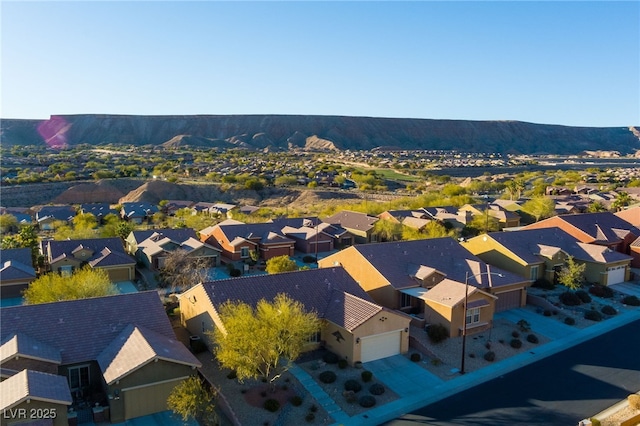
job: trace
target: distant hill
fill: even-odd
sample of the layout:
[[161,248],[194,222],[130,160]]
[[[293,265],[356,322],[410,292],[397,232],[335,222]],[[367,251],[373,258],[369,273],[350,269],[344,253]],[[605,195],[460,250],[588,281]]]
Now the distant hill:
[[85,144],[99,145],[109,143],[139,145],[163,145],[167,147],[193,146],[201,148],[223,149],[240,147],[258,150],[287,150],[293,147],[329,150],[371,150],[378,147],[392,147],[396,149],[424,149],[535,154],[577,154],[584,151],[617,151],[623,154],[635,153],[640,147],[640,132],[637,127],[596,128],[538,124],[515,121],[481,121],[294,115],[229,115],[155,116],[95,115],[52,116],[49,120],[32,120],[6,119],[1,122],[0,141],[3,146],[18,145],[42,145],[59,146]]

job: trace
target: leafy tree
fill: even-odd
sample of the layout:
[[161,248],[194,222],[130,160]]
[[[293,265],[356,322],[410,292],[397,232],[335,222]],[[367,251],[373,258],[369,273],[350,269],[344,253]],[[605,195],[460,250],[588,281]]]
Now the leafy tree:
[[171,392],[167,400],[167,406],[175,413],[181,416],[183,421],[195,420],[200,424],[206,426],[212,426],[217,424],[217,416],[215,412],[215,393],[211,390],[197,377],[191,376],[176,386]]
[[579,264],[575,262],[573,257],[569,256],[566,261],[566,265],[562,267],[558,275],[558,282],[572,290],[576,290],[580,287],[583,280],[583,275],[586,268],[586,264]]
[[217,328],[212,332],[215,345],[214,353],[221,365],[236,372],[238,380],[263,378],[272,384],[284,373],[299,356],[309,338],[320,329],[320,321],[315,313],[306,311],[301,303],[293,300],[283,294],[278,294],[272,302],[260,300],[255,309],[242,302],[227,302],[220,308],[220,317],[225,329]]
[[600,201],[595,201],[590,204],[587,208],[587,212],[592,213],[600,212],[604,212],[608,211],[605,205]]
[[280,187],[285,187],[295,185],[297,184],[297,180],[295,176],[287,175],[277,177],[274,181],[274,185]]
[[93,214],[89,213],[83,213],[75,216],[72,221],[72,226],[70,226],[68,222],[61,222],[55,229],[54,239],[58,240],[75,239],[81,239],[92,238],[96,236],[97,220]]
[[298,270],[298,266],[294,260],[290,259],[290,257],[286,255],[277,256],[267,260],[266,263],[266,272],[269,274],[275,274],[285,272],[295,271]]
[[626,192],[622,191],[617,194],[617,195],[611,206],[613,210],[618,211],[623,210],[623,208],[632,204],[632,199],[630,195]]
[[52,302],[64,300],[72,300],[111,295],[119,293],[117,289],[111,282],[106,272],[101,269],[93,269],[86,265],[69,276],[53,272],[41,276],[31,283],[24,293],[24,297],[27,304],[36,304]]
[[374,225],[373,232],[377,237],[381,241],[396,241],[402,239],[402,224],[394,222],[390,220],[378,220]]
[[529,214],[534,217],[536,222],[542,219],[544,219],[555,215],[555,203],[552,199],[542,196],[533,197],[522,205],[522,209],[525,213]]
[[178,249],[169,253],[165,258],[164,265],[161,272],[164,282],[173,290],[185,290],[207,280],[209,266],[207,258],[193,257],[190,253],[183,249]]
[[0,217],[0,232],[4,234],[7,233],[12,233],[18,231],[18,222],[15,216],[8,214],[2,214]]
[[40,257],[38,236],[34,226],[30,225],[23,225],[20,229],[17,235],[8,235],[3,237],[1,245],[2,249],[23,248],[30,248],[31,250],[33,264],[36,265],[39,257]]

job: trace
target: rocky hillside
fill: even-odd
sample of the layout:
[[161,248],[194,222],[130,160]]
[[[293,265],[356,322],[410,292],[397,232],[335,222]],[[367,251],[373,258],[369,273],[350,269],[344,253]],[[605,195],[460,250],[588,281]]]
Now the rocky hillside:
[[54,147],[86,143],[97,145],[109,143],[141,145],[151,144],[172,147],[191,145],[200,147],[221,148],[242,147],[256,149],[286,150],[295,147],[330,150],[335,149],[370,150],[384,145],[402,149],[435,149],[488,152],[575,154],[584,151],[618,151],[623,154],[633,153],[640,149],[639,129],[632,127],[592,128],[537,124],[514,121],[473,121],[328,116],[264,115],[198,116],[133,116],[111,115],[68,115],[52,117],[48,120],[26,120],[10,119],[2,120],[0,140],[3,146],[18,145],[48,145]]

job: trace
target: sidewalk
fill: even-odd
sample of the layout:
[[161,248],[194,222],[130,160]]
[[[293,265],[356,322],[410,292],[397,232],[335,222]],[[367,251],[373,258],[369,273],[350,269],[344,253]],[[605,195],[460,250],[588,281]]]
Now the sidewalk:
[[[531,319],[537,327],[543,327],[555,340],[540,346],[534,351],[525,352],[487,366],[481,369],[444,381],[412,362],[402,355],[398,355],[364,364],[365,368],[373,372],[374,376],[397,394],[399,398],[393,402],[377,407],[357,416],[349,417],[342,411],[332,411],[335,421],[334,425],[374,426],[394,419],[402,415],[438,401],[487,381],[505,374],[603,334],[611,330],[640,319],[640,307],[580,330],[571,329],[567,334],[563,323],[538,315]],[[312,386],[305,382],[305,387],[318,398],[322,398]],[[509,312],[499,313],[509,320]],[[522,318],[522,312],[516,312],[517,319]],[[590,415],[586,412],[585,417]]]

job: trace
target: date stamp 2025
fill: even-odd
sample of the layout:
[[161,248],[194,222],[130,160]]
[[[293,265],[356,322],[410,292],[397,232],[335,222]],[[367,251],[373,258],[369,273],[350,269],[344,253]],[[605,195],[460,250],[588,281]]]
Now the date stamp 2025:
[[9,408],[10,409],[3,409],[2,418],[9,420],[32,420],[55,419],[57,416],[57,408],[17,408],[13,409]]

